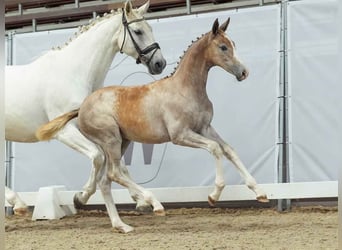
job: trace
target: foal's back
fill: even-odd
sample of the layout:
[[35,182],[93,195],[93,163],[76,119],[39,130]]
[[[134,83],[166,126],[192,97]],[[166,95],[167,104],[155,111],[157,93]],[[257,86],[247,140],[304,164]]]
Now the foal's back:
[[[164,96],[157,90],[166,78],[150,84],[130,87],[122,86],[110,86],[98,90],[86,98],[79,111],[79,126],[82,132],[88,137],[98,143],[106,139],[106,136],[113,136],[121,140],[125,139],[131,141],[136,141],[146,143],[162,143],[170,140],[167,130],[163,121],[163,109],[162,105]],[[106,131],[111,131],[111,134],[98,136]]]

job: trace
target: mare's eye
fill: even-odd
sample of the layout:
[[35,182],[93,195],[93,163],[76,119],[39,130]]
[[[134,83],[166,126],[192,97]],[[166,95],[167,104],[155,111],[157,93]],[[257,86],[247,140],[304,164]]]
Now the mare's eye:
[[134,33],[139,36],[142,35],[142,31],[140,30],[134,30]]
[[220,48],[222,51],[226,51],[228,49],[226,45],[221,45]]

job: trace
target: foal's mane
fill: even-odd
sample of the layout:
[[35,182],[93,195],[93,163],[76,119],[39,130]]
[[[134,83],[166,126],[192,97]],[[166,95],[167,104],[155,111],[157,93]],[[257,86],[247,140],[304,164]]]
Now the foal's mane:
[[188,46],[186,50],[184,50],[182,55],[179,57],[179,61],[178,61],[176,66],[171,74],[165,77],[166,78],[172,77],[177,70],[179,66],[181,61],[182,61],[184,57],[192,46],[208,34],[211,32],[207,32],[209,33],[205,33],[200,36],[195,39],[197,40],[192,40],[190,45]]
[[122,13],[122,9],[118,9],[116,10],[111,10],[108,14],[107,12],[102,15],[104,16],[99,16],[99,15],[94,19],[95,18],[90,19],[88,24],[84,25],[78,27],[78,31],[75,32],[73,37],[70,37],[68,41],[63,45],[61,46],[53,47],[52,50],[60,50],[66,47],[67,46],[78,37],[84,33],[89,30],[93,27],[100,22],[104,20],[109,19],[114,16],[118,14]]

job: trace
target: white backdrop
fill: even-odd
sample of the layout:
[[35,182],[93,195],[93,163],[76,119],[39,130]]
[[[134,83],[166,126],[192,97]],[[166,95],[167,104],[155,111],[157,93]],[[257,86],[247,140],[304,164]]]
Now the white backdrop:
[[291,151],[290,174],[291,182],[337,180],[338,169],[342,167],[342,118],[341,114],[342,106],[341,96],[342,90],[339,74],[341,70],[337,68],[338,62],[338,44],[337,1],[329,0],[325,1],[301,1],[290,3],[289,8],[289,57],[290,115],[290,147]]
[[[145,83],[164,76],[172,72],[180,55],[196,37],[210,30],[216,16],[222,22],[230,15],[231,23],[227,33],[236,43],[240,57],[250,69],[250,78],[239,84],[235,78],[219,68],[215,68],[210,72],[208,82],[208,93],[214,104],[215,114],[213,124],[225,140],[234,147],[249,170],[260,183],[273,183],[277,181],[278,133],[278,103],[280,27],[280,5],[271,6],[173,18],[150,21],[156,38],[160,45],[168,65],[163,75],[152,77],[146,73],[146,68],[140,65],[135,65],[135,60],[118,54],[104,83],[129,85]],[[80,190],[88,177],[90,169],[90,161],[84,156],[56,141],[31,144],[14,143],[14,171],[13,180],[15,191],[37,191],[39,187],[58,184],[64,185],[70,190]],[[204,150],[180,147],[170,144],[154,145],[151,164],[145,165],[141,144],[135,143],[131,163],[129,167],[132,177],[138,182],[147,187],[173,187],[214,185],[214,158]],[[73,29],[14,35],[14,64],[20,64],[30,62],[44,51],[67,40],[76,31]],[[243,181],[231,164],[225,161],[226,177],[227,184],[239,184]]]

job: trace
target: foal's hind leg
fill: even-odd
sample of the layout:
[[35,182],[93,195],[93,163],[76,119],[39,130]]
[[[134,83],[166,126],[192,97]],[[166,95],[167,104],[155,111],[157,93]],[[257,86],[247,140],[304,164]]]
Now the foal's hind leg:
[[[148,213],[152,212],[152,208],[151,204],[146,201],[147,200],[141,199],[141,197],[140,196],[136,196],[133,191],[128,188],[129,191],[132,198],[136,203],[136,210],[143,213]],[[130,175],[126,166],[122,160],[121,164],[120,165],[122,172],[122,174],[133,181]],[[123,139],[121,148],[121,152],[122,156],[123,156],[126,150],[130,143],[130,141],[128,140]]]
[[[210,126],[208,129],[203,132],[203,135],[214,140],[218,142],[221,147],[226,158],[232,162],[238,170],[240,174],[243,178],[244,179],[246,184],[256,195],[257,200],[261,202],[267,202],[269,201],[266,194],[258,185],[255,179],[251,175],[246,168],[236,153],[217,133],[214,128]],[[216,201],[214,197],[212,200],[213,204]]]
[[153,211],[156,215],[163,216],[165,215],[164,207],[161,204],[155,197],[153,193],[143,188],[134,182],[130,177],[127,170],[126,166],[122,165],[120,160],[114,158],[113,163],[109,168],[108,173],[108,177],[112,180],[125,187],[129,190],[131,196],[137,203],[137,205],[142,205],[146,206],[147,204],[153,207]]
[[130,226],[124,223],[121,219],[118,213],[115,205],[114,202],[111,191],[111,181],[108,177],[108,163],[105,164],[107,165],[103,167],[100,171],[100,173],[97,177],[98,181],[97,181],[103,197],[105,202],[106,208],[111,221],[113,227],[119,231],[119,232],[126,233],[133,231],[133,227]]

